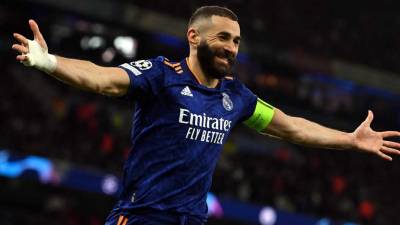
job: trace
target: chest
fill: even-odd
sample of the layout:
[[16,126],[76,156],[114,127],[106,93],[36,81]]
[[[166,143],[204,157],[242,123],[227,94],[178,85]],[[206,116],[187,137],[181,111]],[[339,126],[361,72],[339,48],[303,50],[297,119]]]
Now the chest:
[[177,112],[181,115],[183,111],[186,112],[190,115],[194,115],[194,117],[198,118],[202,117],[201,121],[207,123],[207,121],[214,120],[213,118],[231,121],[234,122],[239,119],[241,104],[240,96],[229,90],[221,91],[212,91],[186,84],[175,84],[175,85],[166,86],[164,95],[167,107],[171,110]]

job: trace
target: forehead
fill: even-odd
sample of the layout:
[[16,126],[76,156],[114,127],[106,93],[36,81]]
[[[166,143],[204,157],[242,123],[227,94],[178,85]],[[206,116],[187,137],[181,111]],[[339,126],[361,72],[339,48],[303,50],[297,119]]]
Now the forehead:
[[237,21],[234,21],[226,17],[216,16],[212,16],[211,19],[211,23],[209,28],[209,32],[216,34],[222,32],[227,32],[231,34],[233,36],[240,36],[240,27]]

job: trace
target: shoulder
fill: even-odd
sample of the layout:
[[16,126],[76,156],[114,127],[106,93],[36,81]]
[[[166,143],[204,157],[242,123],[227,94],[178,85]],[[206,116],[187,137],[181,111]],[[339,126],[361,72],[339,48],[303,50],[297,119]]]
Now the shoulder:
[[121,64],[119,67],[120,67],[137,76],[148,73],[158,73],[162,72],[163,68],[163,62],[166,58],[162,56],[157,56],[159,57],[148,59],[142,59],[129,62]]
[[243,83],[238,79],[235,77],[229,76],[225,76],[222,80],[222,84],[226,90],[227,89],[228,89],[232,91],[239,91],[239,92],[244,90],[248,90],[244,83]]
[[163,56],[158,56],[158,57],[146,60],[140,60],[131,62],[130,64],[140,70],[148,70],[150,69],[157,70],[165,72],[171,72],[180,74],[183,73],[183,70],[180,62],[177,62],[171,61],[167,58]]
[[245,106],[248,103],[253,103],[256,101],[257,97],[249,88],[247,88],[245,84],[235,77],[225,77],[222,81],[223,88],[222,86],[222,88],[225,92],[233,94],[239,98],[237,99],[241,99],[241,101],[246,102]]
[[182,67],[181,62],[175,62],[168,60],[170,59],[164,58],[162,63],[163,63],[167,70],[172,71],[170,72],[174,72],[178,74],[182,74],[183,72],[183,71]]

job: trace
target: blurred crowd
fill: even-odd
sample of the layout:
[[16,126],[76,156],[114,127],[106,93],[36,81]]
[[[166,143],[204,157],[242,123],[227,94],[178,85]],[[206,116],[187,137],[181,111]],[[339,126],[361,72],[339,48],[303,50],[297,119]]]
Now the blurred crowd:
[[313,150],[296,147],[303,157],[300,162],[293,159],[295,157],[287,147],[277,148],[273,155],[263,155],[252,153],[223,154],[218,165],[214,178],[213,189],[218,195],[238,198],[244,201],[262,204],[271,204],[277,208],[291,212],[301,212],[315,216],[332,218],[338,221],[355,221],[361,224],[396,224],[400,222],[397,217],[396,210],[400,206],[393,196],[396,191],[400,186],[394,179],[400,168],[399,163],[388,164],[369,156],[346,152],[328,152],[321,150]]
[[[338,58],[357,63],[368,65],[375,68],[379,68],[396,72],[400,72],[400,55],[397,50],[400,46],[400,15],[396,12],[396,1],[386,1],[382,3],[371,1],[356,2],[338,1],[321,2],[316,0],[306,1],[300,1],[282,0],[278,1],[268,0],[264,1],[248,0],[237,0],[229,1],[214,0],[206,2],[209,6],[215,4],[226,6],[233,10],[239,17],[242,33],[245,40],[263,42],[274,48],[279,48],[315,54],[320,57],[333,58]],[[204,3],[200,1],[176,1],[172,4],[166,1],[159,2],[149,1],[134,2],[139,6],[152,10],[156,10],[162,13],[181,17],[186,20],[194,10]]]
[[[309,149],[284,143],[247,145],[242,143],[262,143],[269,138],[260,135],[256,136],[247,129],[239,127],[225,147],[215,173],[212,190],[218,194],[257,204],[271,205],[283,210],[305,213],[318,217],[328,217],[345,221],[353,221],[363,224],[400,224],[396,213],[400,206],[395,197],[400,185],[396,180],[400,165],[396,156],[394,162],[388,163],[376,157],[358,153]],[[33,154],[67,161],[75,164],[98,168],[120,175],[123,161],[129,153],[130,145],[129,141],[133,104],[120,100],[75,90],[64,85],[43,74],[22,66],[14,61],[15,56],[8,48],[0,43],[1,65],[3,73],[0,77],[0,116],[2,120],[0,128],[0,147],[9,149],[19,154]],[[398,53],[387,49],[395,46],[390,39],[398,30],[380,26],[380,21],[391,17],[390,13],[383,17],[368,13],[368,6],[357,11],[359,15],[352,14],[351,6],[341,14],[336,16],[337,6],[310,1],[306,3],[283,1],[265,1],[265,7],[255,6],[255,1],[236,0],[231,3],[234,10],[238,12],[244,32],[265,32],[258,36],[248,36],[260,40],[264,38],[277,47],[302,49],[325,57],[340,57],[372,66],[400,72],[397,63]],[[257,94],[271,104],[283,109],[288,113],[305,117],[333,127],[351,131],[365,118],[368,109],[372,109],[376,115],[372,126],[377,129],[398,129],[400,122],[400,104],[398,96],[354,84],[346,81],[334,80],[322,74],[305,74],[270,62],[265,69],[250,58],[237,66],[238,77],[242,80]],[[78,224],[101,224],[101,218],[79,215],[72,217],[65,210],[45,217],[55,219],[80,217],[79,222],[64,222],[69,225]],[[98,52],[84,52],[71,42],[58,45],[56,52],[68,52],[69,56],[78,58],[82,55],[95,59]],[[197,2],[187,1],[179,3],[180,10],[169,11],[187,18]],[[142,1],[138,5],[156,10],[165,10],[166,5]],[[25,220],[19,215],[31,213],[3,212],[14,219]],[[8,27],[1,31],[2,38],[11,39]],[[163,49],[153,48],[148,51],[163,54]],[[360,40],[360,31],[372,33]],[[385,35],[386,41],[378,41],[381,35]],[[39,224],[32,221],[16,224]],[[19,29],[26,25],[15,22]],[[49,27],[44,26],[42,30],[49,31]],[[400,21],[393,18],[393,24]],[[30,217],[38,216],[34,212]]]

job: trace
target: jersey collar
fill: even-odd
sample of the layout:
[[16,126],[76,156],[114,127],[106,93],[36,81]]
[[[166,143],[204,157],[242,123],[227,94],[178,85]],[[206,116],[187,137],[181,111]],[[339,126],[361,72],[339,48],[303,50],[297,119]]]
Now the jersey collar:
[[209,91],[218,92],[222,92],[222,90],[221,85],[222,81],[220,78],[216,87],[214,88],[210,88],[202,84],[195,74],[192,72],[188,65],[188,58],[184,58],[180,63],[184,72],[183,75],[189,77],[196,85],[198,87],[205,90]]

